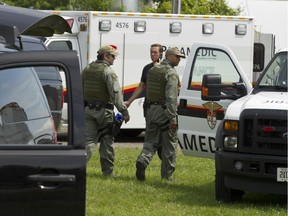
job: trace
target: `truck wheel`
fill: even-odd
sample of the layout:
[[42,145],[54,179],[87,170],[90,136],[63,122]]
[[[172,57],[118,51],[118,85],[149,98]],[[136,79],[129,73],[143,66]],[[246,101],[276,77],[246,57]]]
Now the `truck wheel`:
[[215,187],[215,192],[216,200],[220,201],[229,202],[234,202],[241,201],[243,194],[244,194],[243,191],[239,190],[231,189],[225,186],[224,179],[224,174],[216,170]]

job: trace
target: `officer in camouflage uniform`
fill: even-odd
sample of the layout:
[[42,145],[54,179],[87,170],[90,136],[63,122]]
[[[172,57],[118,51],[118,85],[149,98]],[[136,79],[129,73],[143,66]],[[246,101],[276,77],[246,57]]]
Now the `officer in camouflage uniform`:
[[115,117],[114,112],[114,104],[117,109],[124,117],[125,124],[129,121],[130,117],[126,105],[124,104],[123,97],[117,76],[110,66],[113,65],[115,58],[118,54],[115,46],[109,45],[103,45],[98,51],[97,60],[91,63],[83,70],[82,75],[85,110],[85,139],[87,158],[87,162],[90,158],[92,153],[92,148],[96,145],[99,140],[100,144],[99,149],[101,167],[103,176],[112,176],[114,167],[114,157],[115,157],[113,144],[114,142],[114,138],[112,132]]
[[146,129],[145,132],[145,141],[141,152],[136,161],[136,176],[138,180],[143,181],[145,180],[145,170],[152,159],[158,147],[162,142],[162,150],[161,155],[162,159],[161,166],[161,178],[167,180],[172,180],[172,175],[175,169],[177,148],[178,143],[177,132],[178,128],[177,123],[177,100],[180,83],[177,73],[174,67],[178,65],[180,61],[180,57],[185,58],[185,57],[176,47],[167,49],[165,55],[165,59],[160,64],[156,64],[153,68],[149,70],[147,77],[146,95],[147,99]]

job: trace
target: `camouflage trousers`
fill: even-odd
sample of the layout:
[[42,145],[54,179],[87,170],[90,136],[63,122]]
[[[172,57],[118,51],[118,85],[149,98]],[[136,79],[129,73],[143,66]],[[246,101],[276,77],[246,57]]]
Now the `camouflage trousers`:
[[115,154],[113,145],[114,141],[114,138],[112,134],[112,129],[114,117],[114,113],[113,110],[102,108],[100,110],[90,109],[87,107],[85,107],[85,143],[86,147],[87,163],[91,157],[94,150],[98,142],[100,142],[99,148],[100,160],[102,174],[106,176],[113,175],[114,165]]
[[176,166],[176,158],[178,141],[177,132],[178,129],[169,129],[169,121],[163,113],[163,108],[160,106],[155,105],[155,106],[152,105],[147,111],[146,121],[145,140],[142,151],[138,157],[136,163],[141,162],[145,168],[149,165],[158,148],[162,146],[161,155],[162,159],[161,164],[161,179],[171,179]]

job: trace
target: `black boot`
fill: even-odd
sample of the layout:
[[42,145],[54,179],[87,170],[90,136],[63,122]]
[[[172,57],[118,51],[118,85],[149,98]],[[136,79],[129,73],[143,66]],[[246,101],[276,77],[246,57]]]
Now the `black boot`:
[[144,164],[139,161],[137,161],[136,164],[136,178],[140,181],[145,181],[145,172],[146,166],[145,168]]

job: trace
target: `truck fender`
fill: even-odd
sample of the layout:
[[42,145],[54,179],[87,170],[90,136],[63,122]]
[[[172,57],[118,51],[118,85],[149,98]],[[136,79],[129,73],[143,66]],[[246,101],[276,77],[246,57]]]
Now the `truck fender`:
[[215,141],[215,147],[216,149],[223,148],[223,122],[222,120],[218,127],[216,132]]

